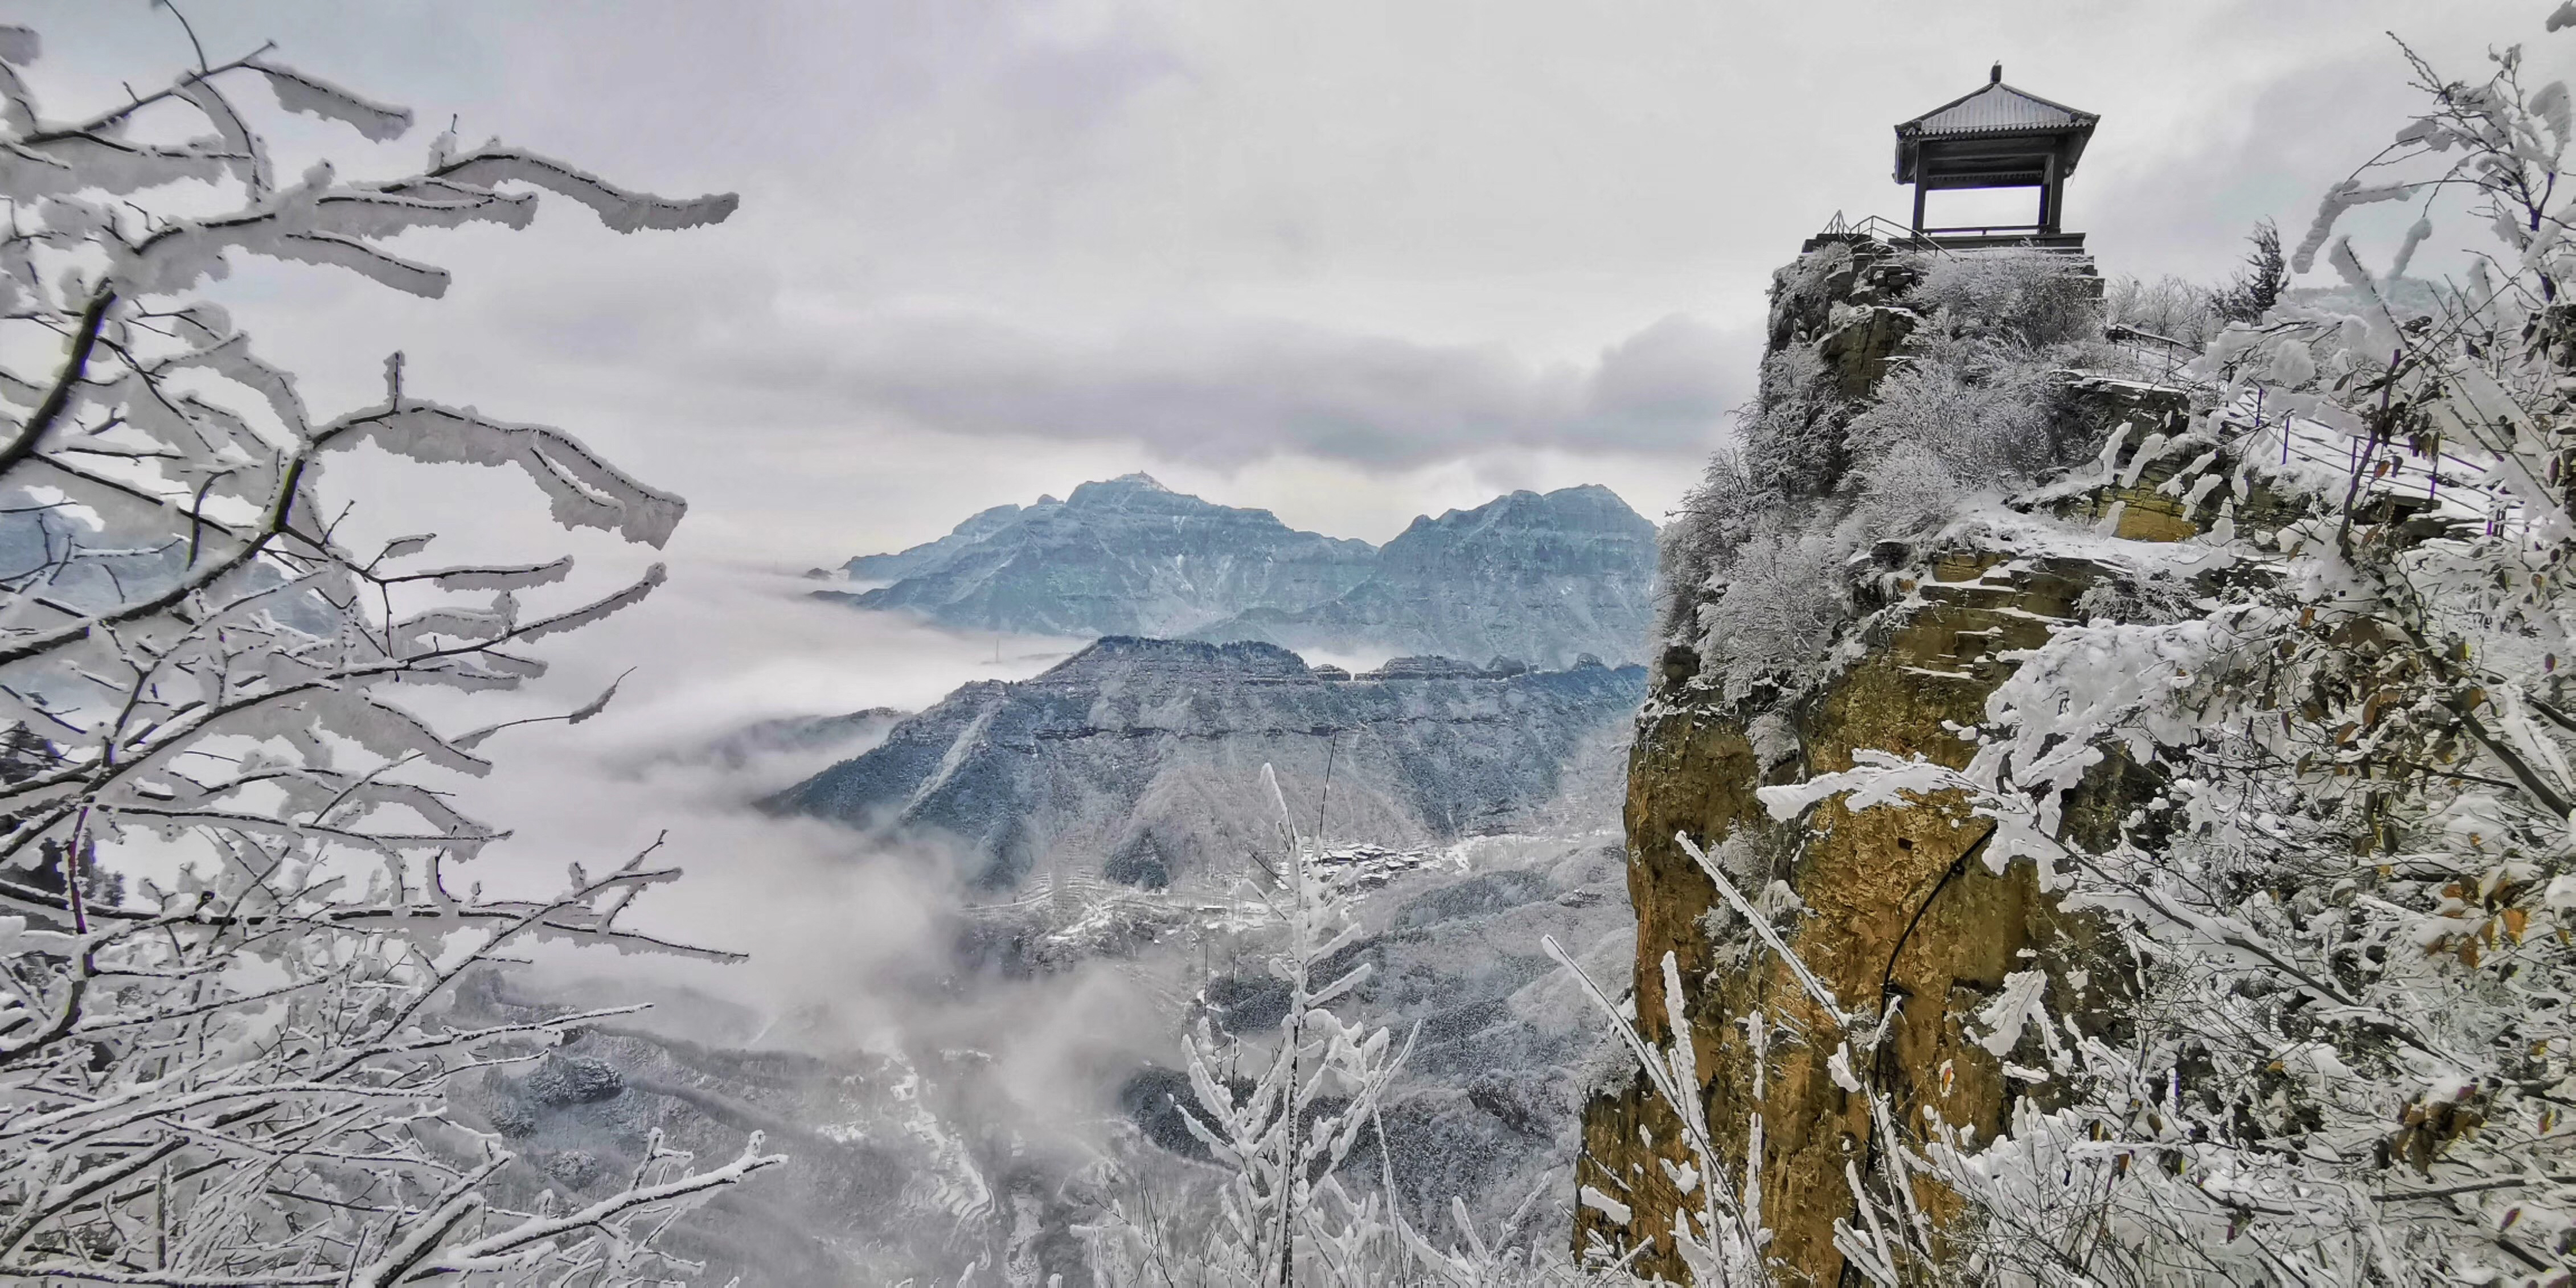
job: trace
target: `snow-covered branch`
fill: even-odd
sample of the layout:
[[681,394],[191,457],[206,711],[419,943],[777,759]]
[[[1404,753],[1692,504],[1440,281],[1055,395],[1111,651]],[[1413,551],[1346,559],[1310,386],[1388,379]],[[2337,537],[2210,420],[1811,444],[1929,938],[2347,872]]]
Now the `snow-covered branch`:
[[[47,122],[25,73],[40,49],[31,31],[0,29],[0,192],[14,211],[0,266],[7,327],[61,356],[39,372],[0,371],[0,550],[37,552],[0,572],[0,898],[0,920],[0,1278],[173,1286],[447,1282],[665,1282],[689,1270],[651,1247],[677,1213],[779,1161],[753,1140],[732,1163],[704,1170],[658,1144],[632,1186],[571,1212],[507,1210],[494,1184],[513,1164],[496,1140],[450,1118],[445,1085],[458,1074],[537,1057],[576,1026],[623,1008],[472,1027],[445,1020],[453,985],[536,939],[731,960],[625,924],[636,897],[679,876],[647,851],[542,899],[497,899],[449,887],[458,867],[502,834],[453,808],[435,775],[488,771],[482,745],[500,725],[452,736],[391,698],[404,685],[510,689],[544,670],[513,648],[581,628],[649,594],[662,570],[533,611],[517,597],[571,577],[567,556],[456,566],[421,563],[428,536],[352,551],[319,479],[327,454],[369,444],[408,461],[511,465],[536,485],[557,521],[659,546],[685,509],[560,430],[508,422],[406,393],[398,354],[381,404],[316,424],[288,374],[260,360],[220,306],[186,296],[240,254],[346,267],[400,290],[437,296],[448,274],[385,247],[408,230],[526,224],[542,188],[589,206],[618,231],[696,226],[730,214],[730,195],[675,201],[626,190],[562,164],[492,144],[462,156],[442,137],[421,172],[384,181],[344,179],[326,163],[280,184],[255,118],[232,98],[236,83],[263,82],[283,109],[340,123],[377,142],[405,134],[412,116],[276,61],[267,50],[186,72],[169,87],[85,122]],[[184,142],[137,144],[127,131],[147,113],[202,131]],[[150,880],[128,858],[148,838],[163,855]],[[237,201],[209,214],[207,189]]]

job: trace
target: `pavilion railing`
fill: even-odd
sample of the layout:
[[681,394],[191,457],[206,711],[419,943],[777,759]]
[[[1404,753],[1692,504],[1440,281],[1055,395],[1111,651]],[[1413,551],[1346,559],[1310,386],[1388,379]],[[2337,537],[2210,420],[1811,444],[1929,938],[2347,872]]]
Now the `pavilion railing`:
[[1893,245],[1945,254],[1949,253],[1930,238],[1901,223],[1873,214],[1854,221],[1847,219],[1843,211],[1837,210],[1825,228],[1820,231],[1820,236],[1861,236],[1872,237]]
[[1916,229],[1876,214],[1854,220],[1838,209],[1818,237],[1872,238],[1894,246],[1947,256],[1962,250],[1985,249],[2008,245],[2017,239],[2049,249],[2070,249],[2081,245],[2081,235],[2052,232],[2038,224],[1963,226]]

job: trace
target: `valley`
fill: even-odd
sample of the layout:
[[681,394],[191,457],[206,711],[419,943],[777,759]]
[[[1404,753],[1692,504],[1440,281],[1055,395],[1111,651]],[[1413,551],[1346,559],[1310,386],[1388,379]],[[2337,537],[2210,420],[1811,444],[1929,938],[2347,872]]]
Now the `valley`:
[[[1553,935],[1610,978],[1632,950],[1618,818],[1628,741],[1646,674],[1585,609],[1557,614],[1567,649],[1468,659],[1410,650],[1445,636],[1437,604],[1379,602],[1376,619],[1334,635],[1339,657],[1384,658],[1357,671],[1260,640],[1208,641],[1247,616],[1242,590],[1293,580],[1259,563],[1350,553],[1132,480],[1110,480],[1035,507],[1038,532],[1111,522],[1217,526],[1234,572],[1194,608],[1165,569],[1201,567],[1177,555],[1068,566],[1047,580],[1012,561],[1048,566],[1056,547],[961,554],[1030,517],[1010,508],[975,516],[943,543],[849,564],[848,577],[912,589],[879,601],[829,588],[759,611],[827,655],[839,623],[887,622],[865,655],[890,670],[973,674],[982,631],[1010,624],[1002,679],[969,679],[926,704],[705,724],[646,758],[619,750],[633,734],[602,734],[598,787],[641,807],[676,790],[742,838],[772,837],[857,873],[857,890],[902,889],[920,921],[900,957],[773,946],[795,958],[866,961],[865,975],[753,998],[711,976],[658,985],[641,1020],[597,1026],[538,1069],[484,1079],[465,1110],[522,1149],[568,1199],[603,1192],[654,1131],[703,1149],[763,1125],[791,1156],[760,1204],[724,1196],[678,1246],[731,1275],[869,1282],[993,1273],[1006,1282],[1085,1281],[1085,1250],[1069,1231],[1134,1184],[1189,1193],[1208,1159],[1179,1116],[1195,1110],[1179,1039],[1199,1018],[1251,1042],[1278,1019],[1276,983],[1238,965],[1274,932],[1277,874],[1290,840],[1262,785],[1266,767],[1331,879],[1349,888],[1361,931],[1335,968],[1368,968],[1347,1009],[1416,1043],[1374,1142],[1343,1165],[1354,1181],[1392,1175],[1414,1220],[1445,1229],[1453,1198],[1489,1233],[1519,1214],[1517,1241],[1546,1243],[1571,1220],[1570,1176],[1585,1091],[1623,1058],[1538,942]],[[1301,593],[1352,603],[1409,565],[1421,586],[1484,554],[1525,585],[1596,577],[1611,594],[1645,593],[1636,545],[1582,489],[1423,520],[1362,564]],[[506,1020],[620,994],[636,985],[539,976],[479,983],[464,1013]],[[1041,635],[1078,605],[1090,624],[1196,621],[1190,638]],[[1036,1015],[1069,1006],[1092,1036],[1061,1036]],[[984,588],[923,612],[930,586]],[[1478,628],[1478,645],[1535,638]],[[1536,548],[1545,574],[1507,571]],[[1526,610],[1488,600],[1494,618]]]

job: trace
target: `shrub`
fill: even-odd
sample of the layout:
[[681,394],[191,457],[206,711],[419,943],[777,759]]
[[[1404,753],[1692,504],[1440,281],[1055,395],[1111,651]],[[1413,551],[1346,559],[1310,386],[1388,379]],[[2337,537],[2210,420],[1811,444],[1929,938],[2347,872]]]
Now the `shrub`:
[[1990,251],[1973,254],[1929,257],[1912,301],[1918,309],[1941,312],[1953,331],[1994,335],[2036,349],[2098,337],[2102,309],[2093,279],[2073,273],[2068,258],[2047,252]]
[[2178,342],[2195,350],[2206,347],[2229,320],[2222,297],[2210,289],[2171,275],[2149,282],[2129,276],[2114,280],[2107,290],[2103,308],[2104,321]]
[[1785,497],[1821,496],[1831,492],[1848,466],[1843,427],[1848,405],[1834,387],[1823,360],[1812,345],[1796,345],[1767,355],[1761,367],[1757,408],[1746,433],[1745,464],[1752,482],[1763,491]]
[[1920,452],[1942,463],[1955,477],[1988,480],[2029,476],[2060,462],[2061,448],[2050,412],[2048,369],[2026,361],[1976,373],[1955,363],[1915,363],[1899,369],[1881,383],[1877,402],[1852,421],[1846,435],[1851,455],[1872,461],[1902,450]]
[[1740,701],[1766,682],[1787,689],[1804,686],[1827,671],[1836,630],[1849,616],[1840,544],[1826,531],[1766,532],[1744,543],[1710,587],[1718,593],[1700,612],[1704,668],[1719,678],[1727,701]]

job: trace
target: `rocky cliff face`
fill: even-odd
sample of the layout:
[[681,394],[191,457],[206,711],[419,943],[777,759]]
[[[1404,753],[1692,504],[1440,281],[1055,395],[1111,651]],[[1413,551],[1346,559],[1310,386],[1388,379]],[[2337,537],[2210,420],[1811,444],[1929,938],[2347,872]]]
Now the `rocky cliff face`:
[[953,626],[1054,635],[1175,635],[1256,607],[1298,608],[1333,598],[1365,580],[1376,556],[1369,544],[1290,529],[1267,510],[1232,508],[1170,491],[1146,475],[1083,484],[1064,500],[983,511],[940,540],[896,554],[853,559],[845,571],[859,580],[891,580],[891,584],[861,592],[817,592],[867,608],[909,610]]
[[[1964,557],[1940,560],[1934,579],[1911,590],[1916,608],[1866,645],[1865,657],[1792,713],[1751,713],[1681,687],[1648,703],[1629,765],[1630,896],[1639,921],[1635,984],[1641,1027],[1663,1042],[1662,956],[1676,954],[1692,1014],[1712,1021],[1693,1031],[1708,1118],[1724,1152],[1741,1159],[1749,1114],[1762,1113],[1768,1139],[1761,1172],[1772,1250],[1800,1283],[1837,1284],[1843,1271],[1832,1222],[1852,1212],[1843,1167],[1870,1132],[1864,1100],[1845,1093],[1825,1067],[1833,1046],[1775,1039],[1759,1084],[1744,1036],[1719,1019],[1766,1011],[1772,1024],[1824,1028],[1789,971],[1743,931],[1710,933],[1715,891],[1674,838],[1677,832],[1746,860],[1730,877],[1748,892],[1783,883],[1775,928],[1846,1005],[1904,998],[1881,1072],[1907,1107],[1991,1134],[2008,1113],[2013,1092],[1998,1058],[1973,1042],[1969,1022],[2016,969],[2081,967],[2083,934],[2038,891],[2026,864],[1997,876],[1968,854],[1984,831],[1951,806],[1885,807],[1853,813],[1830,801],[1798,824],[1774,824],[1754,795],[1757,788],[1853,767],[1853,752],[1873,749],[1963,765],[1970,749],[1946,731],[1945,722],[1973,723],[2007,670],[1997,655],[2038,644],[2100,571],[2087,565]],[[1690,1204],[1653,1160],[1687,1161],[1671,1111],[1633,1078],[1585,1107],[1583,1180],[1627,1200],[1634,1216],[1619,1224],[1590,1209],[1578,1215],[1577,1244],[1626,1248],[1670,1229],[1675,1208]],[[1665,1233],[1639,1267],[1688,1281]]]
[[1521,490],[1471,510],[1422,517],[1382,548],[1369,578],[1339,598],[1302,609],[1257,609],[1193,633],[1208,640],[1258,639],[1292,648],[1354,651],[1371,648],[1475,658],[1514,657],[1545,667],[1567,666],[1583,653],[1618,662],[1642,661],[1652,598],[1655,528],[1605,487],[1581,486],[1543,494]]
[[1029,682],[972,684],[894,728],[879,746],[772,799],[773,807],[884,831],[953,841],[984,884],[1011,886],[1044,861],[1146,887],[1233,879],[1278,845],[1276,810],[1257,785],[1261,766],[1272,764],[1295,817],[1327,836],[1400,848],[1503,830],[1528,819],[1570,785],[1577,769],[1612,754],[1645,687],[1642,668],[1590,665],[1562,671],[1343,677],[1311,671],[1296,654],[1262,643],[1211,644],[1110,637]]
[[[2124,595],[2171,574],[2160,545],[2197,535],[2210,513],[2159,485],[2154,463],[2113,461],[2099,486],[2068,484],[1985,525],[1954,525],[1928,544],[1886,540],[1845,571],[1855,617],[1824,680],[1800,691],[1728,695],[1701,673],[1707,652],[1679,646],[1666,655],[1639,721],[1626,798],[1630,894],[1637,918],[1634,1010],[1649,1041],[1668,1042],[1662,961],[1678,964],[1706,1118],[1729,1168],[1746,1167],[1751,1117],[1761,1115],[1767,1140],[1756,1160],[1773,1264],[1783,1283],[1837,1284],[1847,1276],[1833,1223],[1852,1214],[1846,1167],[1868,1172],[1876,1140],[1866,1103],[1829,1071],[1830,1027],[1790,973],[1717,899],[1713,886],[1674,838],[1684,832],[1708,849],[1845,1007],[1897,1014],[1868,1074],[1893,1097],[1900,1132],[1919,1131],[1928,1114],[1990,1136],[2021,1093],[1975,1019],[2013,971],[2047,970],[2053,996],[2088,998],[2099,1023],[2117,1023],[2116,976],[2100,961],[2091,924],[2056,907],[2023,864],[1997,874],[1975,857],[1986,827],[1955,801],[1931,800],[1852,811],[1830,800],[1791,824],[1770,819],[1756,789],[1849,768],[1864,749],[1963,765],[1972,749],[1950,730],[1982,720],[1984,700],[2009,673],[2011,651],[2040,643],[2058,623],[2120,613]],[[1774,298],[1772,355],[1792,355],[1849,402],[1809,413],[1820,450],[1841,451],[1837,433],[1917,329],[1903,296],[1919,275],[1882,246],[1818,248],[1782,274]],[[1636,1272],[1689,1281],[1670,1236],[1677,1210],[1697,1208],[1668,1170],[1689,1160],[1676,1117],[1637,1077],[1625,1076],[1587,1102],[1578,1179],[1626,1206],[1577,1212],[1577,1251],[1639,1252]],[[2098,437],[2117,419],[2160,426],[2172,409],[2155,392],[2115,381],[2075,380],[2052,397],[2069,435]],[[2068,811],[2069,833],[2079,840],[2137,793],[2113,759]],[[1935,1224],[1956,1216],[1956,1202],[1931,1191],[1923,1199]],[[1753,1049],[1745,1018],[1765,1016],[1767,1049]],[[1686,629],[1696,605],[1685,593],[1666,620]]]

